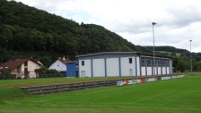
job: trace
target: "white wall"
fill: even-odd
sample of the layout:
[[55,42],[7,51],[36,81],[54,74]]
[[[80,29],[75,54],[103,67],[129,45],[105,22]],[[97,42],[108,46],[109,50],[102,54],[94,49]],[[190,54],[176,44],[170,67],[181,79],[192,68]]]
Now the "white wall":
[[147,67],[147,75],[152,75],[152,67],[148,66],[150,67]]
[[[79,76],[82,77],[82,75],[86,75],[84,77],[96,77],[113,76],[140,76],[140,72],[142,76],[146,76],[146,74],[148,75],[152,75],[152,66],[147,67],[147,73],[146,71],[146,67],[140,67],[140,60],[139,56],[132,56],[130,57],[122,57],[119,59],[119,57],[111,58],[106,58],[106,60],[105,62],[105,58],[92,59],[80,60],[79,61]],[[155,75],[161,75],[166,74],[166,67],[162,67],[162,69],[159,65],[158,69],[156,66],[155,69]],[[167,69],[167,74],[169,74],[170,73],[169,66]],[[132,58],[132,63],[129,63],[129,58]],[[84,66],[82,66],[82,61],[86,62]],[[120,62],[121,66],[119,66],[119,60],[120,60]],[[120,67],[121,70],[119,70],[119,67]],[[163,73],[160,72],[162,71]],[[106,62],[106,64],[104,63]],[[92,63],[92,67],[91,65]],[[106,67],[104,66],[106,65]],[[106,72],[105,71],[106,68]],[[140,71],[141,69],[141,73]]]
[[166,74],[166,67],[162,67],[162,74]]
[[[159,66],[157,71],[157,67],[155,67],[155,75],[158,75],[156,74],[161,75],[162,74],[161,71],[162,68],[160,67]],[[152,75],[152,67],[147,67],[147,73],[148,77],[150,75]],[[146,68],[144,67],[141,68],[142,72],[142,76],[145,76],[146,74]],[[164,70],[163,74],[166,74],[166,70],[165,72],[166,68],[163,68],[163,72]],[[169,75],[170,72],[169,71],[169,67],[167,68],[168,70],[167,71]]]
[[[132,57],[122,57],[121,60],[121,76],[134,76],[135,74],[135,67],[134,69],[135,65],[135,59]],[[132,58],[132,64],[129,63],[129,58]],[[132,75],[130,75],[131,73],[130,74],[130,69],[132,69],[133,70]]]
[[158,75],[161,75],[161,69],[163,68],[159,67],[158,68]]
[[35,63],[31,61],[28,61],[28,65],[29,77],[32,78],[36,78],[36,74],[35,69],[39,69],[40,68],[39,65],[38,65]]
[[153,67],[154,74],[157,75],[157,67]]
[[[82,77],[92,77],[91,72],[91,60],[79,60],[79,76]],[[84,66],[82,66],[82,61],[84,61]]]
[[142,68],[141,66],[142,76],[146,76],[146,67],[143,66]]
[[171,68],[167,67],[167,74],[170,74],[170,69]]
[[16,78],[19,77],[24,78],[25,76],[24,70],[25,66],[24,68],[24,63],[23,63],[20,68],[19,70],[21,73],[20,74],[18,73],[16,77]]
[[50,65],[49,69],[54,69],[58,71],[58,72],[63,71],[67,71],[66,68],[66,64],[65,64],[58,60],[57,60],[52,64]]
[[93,77],[104,77],[105,75],[105,60],[103,59],[93,59]]
[[107,76],[119,76],[119,58],[108,58],[106,59],[107,71]]
[[137,76],[140,76],[140,60],[139,62],[140,59],[137,55],[136,59],[137,63],[137,71],[136,69],[137,73]]

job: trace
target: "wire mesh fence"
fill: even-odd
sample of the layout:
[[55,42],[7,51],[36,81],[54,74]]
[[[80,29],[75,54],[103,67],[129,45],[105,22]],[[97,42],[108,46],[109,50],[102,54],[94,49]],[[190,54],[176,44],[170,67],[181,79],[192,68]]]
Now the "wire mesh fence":
[[66,77],[66,74],[64,73],[59,73],[55,74],[42,74],[37,77],[39,78],[61,78]]

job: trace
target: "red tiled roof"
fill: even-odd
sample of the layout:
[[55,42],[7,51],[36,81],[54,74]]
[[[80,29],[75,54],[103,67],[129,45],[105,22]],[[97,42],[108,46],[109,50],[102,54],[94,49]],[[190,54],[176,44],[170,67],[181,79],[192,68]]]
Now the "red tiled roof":
[[58,60],[63,63],[65,64],[69,62],[71,62],[71,60],[67,58],[59,58]]
[[30,60],[31,59],[12,59],[14,60],[10,60],[0,65],[0,71],[7,70],[12,70],[16,68],[26,62]]

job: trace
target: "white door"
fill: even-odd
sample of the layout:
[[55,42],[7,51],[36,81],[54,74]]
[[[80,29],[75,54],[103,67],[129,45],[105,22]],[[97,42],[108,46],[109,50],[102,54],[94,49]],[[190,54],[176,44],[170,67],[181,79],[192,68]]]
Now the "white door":
[[133,76],[133,69],[129,69],[129,76]]
[[81,77],[85,77],[86,75],[85,76],[85,71],[81,71]]

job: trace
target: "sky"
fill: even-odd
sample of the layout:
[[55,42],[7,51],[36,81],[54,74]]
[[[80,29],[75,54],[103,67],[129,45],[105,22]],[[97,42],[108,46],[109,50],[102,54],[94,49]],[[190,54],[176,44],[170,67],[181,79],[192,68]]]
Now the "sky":
[[[153,46],[153,30],[154,32],[155,46],[173,46],[177,48],[184,49],[193,52],[201,52],[201,5],[200,0],[14,0],[25,4],[48,12],[69,19],[71,19],[78,23],[93,24],[100,25],[111,31],[116,33],[122,37],[133,43],[134,45],[147,46]],[[151,22],[156,22],[157,24],[153,26]]]

